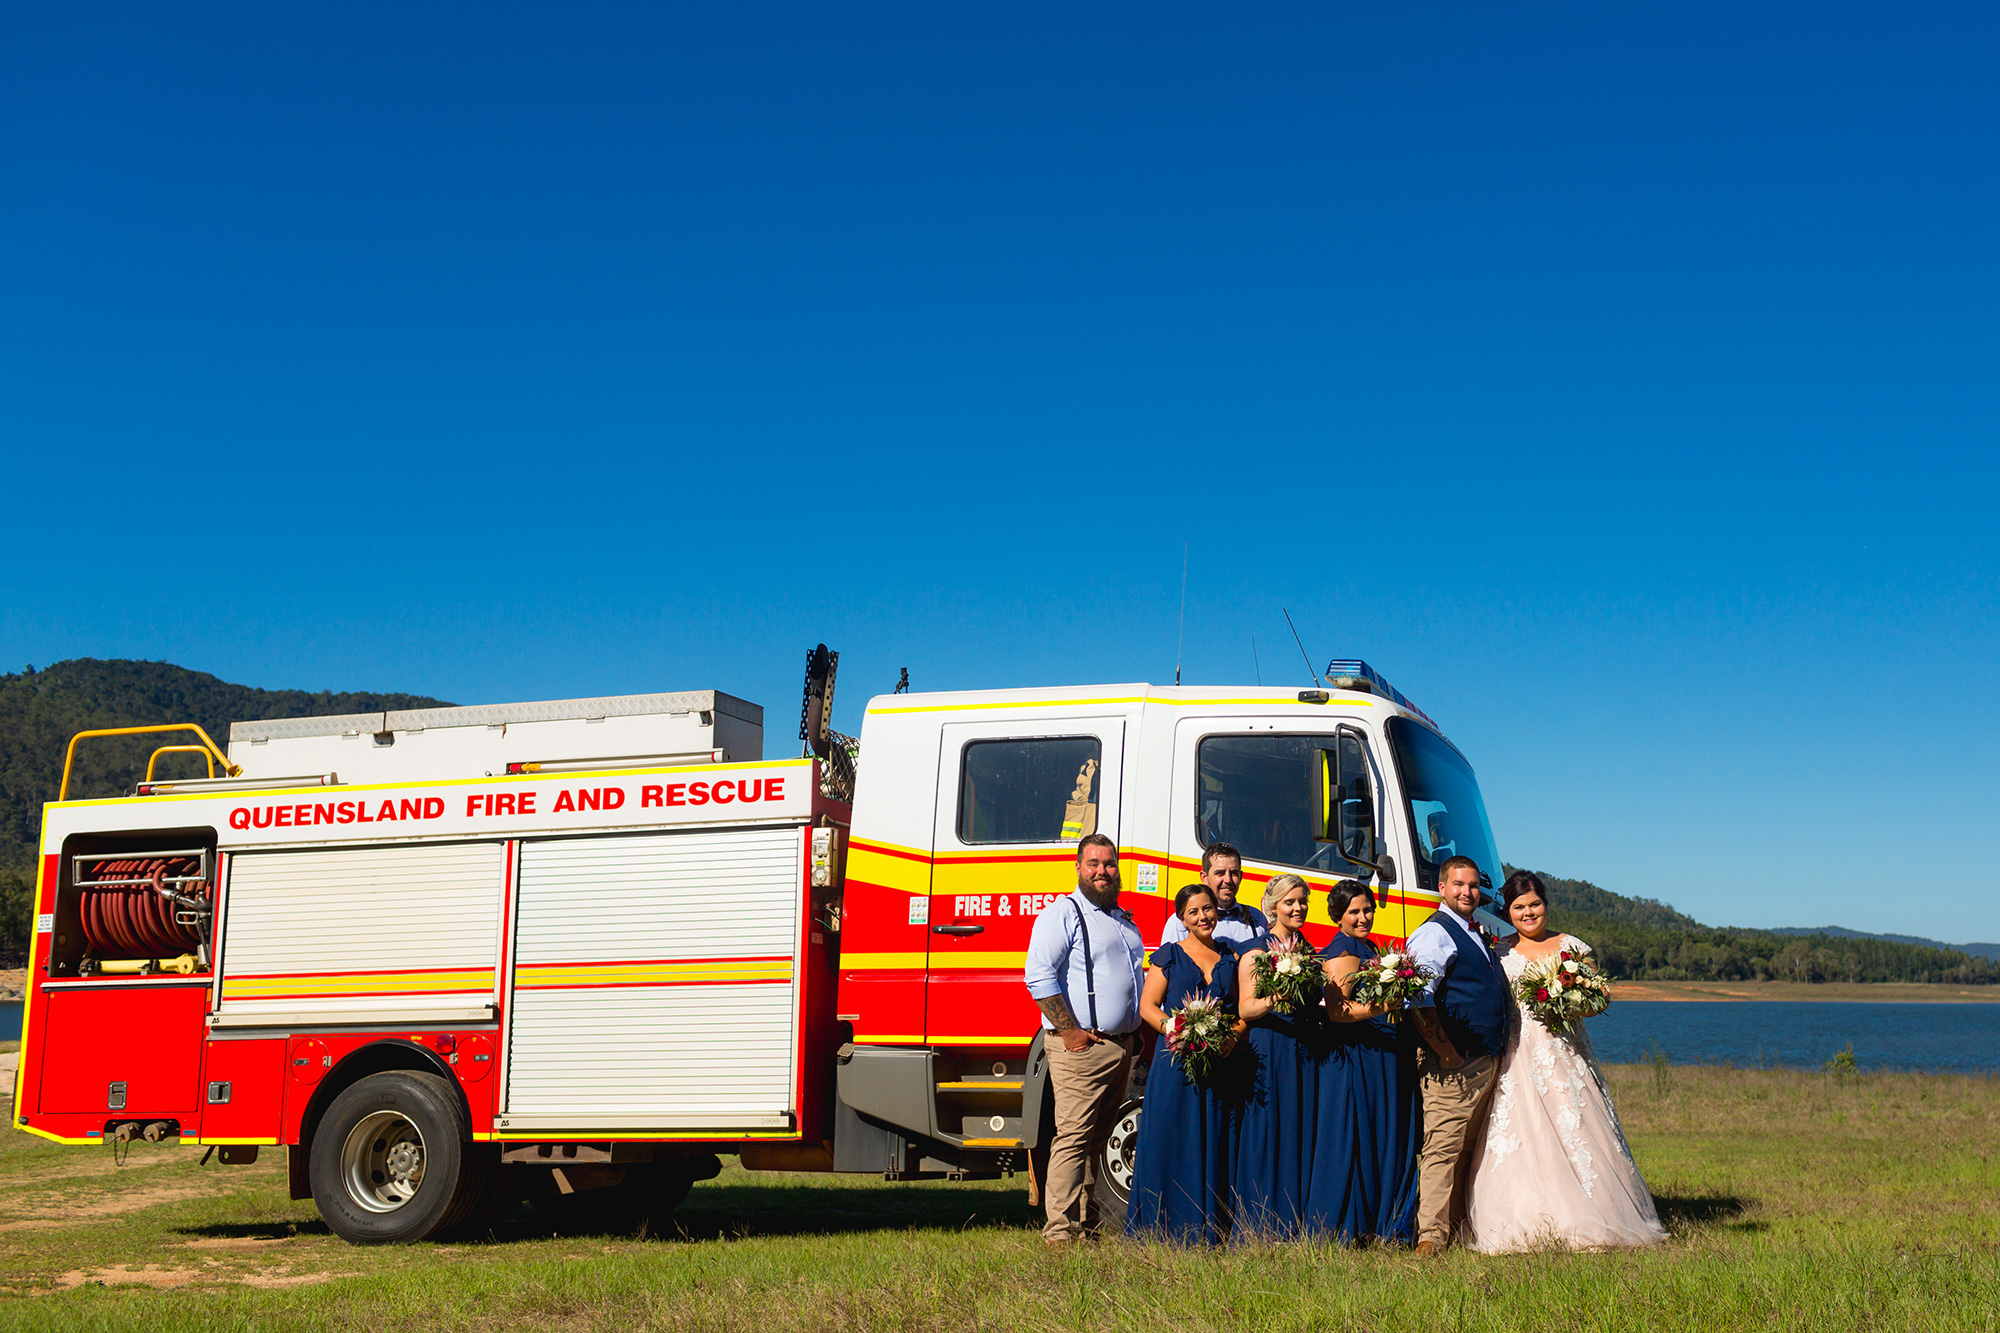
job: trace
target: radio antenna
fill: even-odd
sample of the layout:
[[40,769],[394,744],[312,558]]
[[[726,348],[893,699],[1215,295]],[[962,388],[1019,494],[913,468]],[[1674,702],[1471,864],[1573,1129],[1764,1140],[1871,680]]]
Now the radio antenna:
[[1288,609],[1281,608],[1308,669],[1309,680],[1316,686],[1318,683],[1316,674],[1313,670],[1311,659],[1304,648],[1295,625],[1290,617]]
[[1181,668],[1184,643],[1185,613],[1188,564],[1188,543],[1184,540],[1184,558],[1176,655],[1175,686],[1180,687],[1182,672]]
[[1253,632],[1251,636],[1252,640],[1253,654],[1253,666],[1256,671],[1256,676],[1257,682],[1261,687],[1261,668],[1255,636]]

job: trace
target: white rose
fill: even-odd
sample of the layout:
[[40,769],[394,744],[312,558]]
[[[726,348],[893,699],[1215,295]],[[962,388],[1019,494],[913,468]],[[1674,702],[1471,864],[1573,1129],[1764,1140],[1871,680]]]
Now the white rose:
[[1574,961],[1567,961],[1562,964],[1562,970],[1569,973],[1575,973],[1579,971],[1579,964]]
[[1275,965],[1275,972],[1282,975],[1289,975],[1298,972],[1299,968],[1298,961],[1294,958],[1288,956],[1279,959]]

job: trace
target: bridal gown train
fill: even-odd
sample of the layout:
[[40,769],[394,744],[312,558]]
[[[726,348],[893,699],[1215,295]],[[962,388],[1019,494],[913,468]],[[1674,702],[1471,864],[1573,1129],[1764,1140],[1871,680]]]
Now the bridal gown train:
[[[1554,1244],[1591,1248],[1649,1245],[1665,1239],[1652,1198],[1631,1154],[1585,1031],[1579,1023],[1574,1037],[1557,1037],[1516,1001],[1509,1040],[1483,1142],[1476,1156],[1469,1192],[1467,1225],[1472,1249],[1496,1253]],[[1509,948],[1501,958],[1510,984],[1517,981],[1530,960]],[[1588,945],[1564,935],[1564,946],[1588,953]]]

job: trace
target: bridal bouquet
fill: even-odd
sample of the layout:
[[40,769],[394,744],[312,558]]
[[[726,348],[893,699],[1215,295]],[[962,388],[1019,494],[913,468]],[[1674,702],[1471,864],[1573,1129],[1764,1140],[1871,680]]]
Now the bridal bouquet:
[[1169,1017],[1163,1033],[1168,1048],[1178,1061],[1191,1082],[1204,1083],[1215,1070],[1229,1046],[1233,1020],[1215,999],[1191,996],[1184,1001],[1182,1007]]
[[1521,1004],[1553,1034],[1563,1036],[1572,1034],[1577,1021],[1603,1013],[1610,1003],[1610,984],[1587,954],[1565,947],[1556,956],[1525,968],[1515,988]]
[[1435,971],[1419,964],[1406,952],[1387,952],[1364,964],[1355,977],[1353,997],[1357,1002],[1369,1005],[1382,1004],[1391,1011],[1385,1016],[1392,1022],[1398,1021],[1398,1011],[1436,977]]
[[1269,940],[1267,950],[1252,955],[1256,998],[1269,998],[1275,1010],[1286,1015],[1308,1011],[1320,1002],[1324,994],[1325,974],[1317,953],[1303,935],[1293,935],[1289,941]]

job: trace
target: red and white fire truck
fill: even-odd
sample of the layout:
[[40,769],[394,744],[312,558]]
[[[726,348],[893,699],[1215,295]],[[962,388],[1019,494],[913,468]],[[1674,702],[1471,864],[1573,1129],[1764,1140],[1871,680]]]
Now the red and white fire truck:
[[[1072,887],[1076,839],[1100,831],[1120,846],[1124,903],[1150,942],[1211,842],[1242,849],[1247,900],[1273,875],[1294,870],[1319,888],[1356,876],[1377,886],[1381,938],[1399,940],[1434,907],[1436,864],[1462,852],[1497,879],[1501,870],[1472,768],[1426,716],[1362,662],[1334,662],[1324,688],[1158,688],[1142,684],[880,696],[869,701],[858,743],[826,726],[836,655],[809,658],[803,759],[765,760],[760,707],[709,691],[236,723],[225,751],[193,729],[213,777],[142,781],[127,798],[56,801],[45,808],[15,1115],[18,1128],[66,1144],[170,1139],[217,1146],[225,1164],[287,1147],[293,1198],[312,1197],[333,1230],[355,1242],[408,1241],[446,1233],[523,1196],[552,1217],[606,1220],[668,1210],[730,1152],[748,1169],[866,1172],[896,1180],[1016,1171],[1050,1130],[1037,1012],[1021,980],[1032,920]],[[1099,1175],[1122,1194],[1141,1085]],[[1310,930],[1330,932],[1319,896]]]

